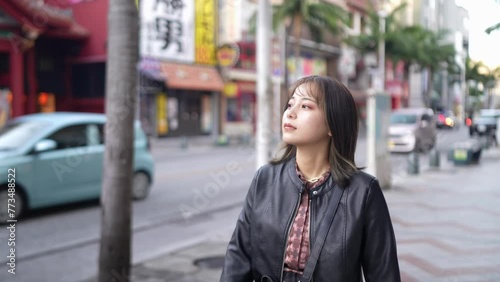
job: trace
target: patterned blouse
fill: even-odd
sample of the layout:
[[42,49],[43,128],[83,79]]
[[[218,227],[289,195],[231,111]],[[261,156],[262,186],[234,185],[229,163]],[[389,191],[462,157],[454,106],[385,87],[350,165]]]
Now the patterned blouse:
[[307,182],[304,176],[300,171],[296,163],[296,170],[299,177],[302,180],[306,187],[306,191],[302,192],[301,201],[298,210],[288,237],[284,265],[285,263],[284,271],[290,271],[302,274],[309,255],[309,244],[310,240],[309,235],[309,191],[312,190],[325,182],[330,175],[330,170],[326,171],[320,178],[319,180],[313,183]]

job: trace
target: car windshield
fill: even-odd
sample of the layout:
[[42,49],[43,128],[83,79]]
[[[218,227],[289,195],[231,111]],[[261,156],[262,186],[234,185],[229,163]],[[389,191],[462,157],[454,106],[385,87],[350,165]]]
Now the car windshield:
[[0,151],[11,150],[16,149],[20,147],[30,140],[34,134],[35,134],[40,130],[46,127],[47,123],[36,121],[25,121],[21,122],[15,122],[7,123],[4,127],[0,128]]
[[417,116],[414,114],[392,114],[390,120],[391,118],[391,124],[415,124],[417,121]]
[[474,119],[474,123],[477,124],[496,124],[496,121],[494,117],[478,117]]

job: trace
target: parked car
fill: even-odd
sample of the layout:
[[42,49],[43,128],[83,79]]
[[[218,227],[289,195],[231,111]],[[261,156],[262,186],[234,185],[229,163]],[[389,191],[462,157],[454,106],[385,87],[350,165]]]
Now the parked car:
[[[7,209],[6,204],[10,198],[15,198],[16,218],[28,210],[92,199],[100,198],[103,171],[104,149],[104,126],[107,118],[103,114],[85,113],[67,113],[58,112],[27,115],[13,119],[0,129],[0,199],[2,208],[0,210],[0,222],[4,222],[10,218]],[[138,199],[143,199],[147,197],[153,180],[154,172],[154,165],[152,156],[149,150],[149,142],[137,120],[135,124],[133,176],[133,198]],[[15,192],[9,195],[8,184],[15,182]]]
[[470,136],[479,135],[479,136],[486,135],[495,135],[497,124],[496,118],[495,117],[487,116],[477,116],[472,120],[472,124],[469,128],[469,134]]
[[425,152],[431,150],[435,145],[437,136],[436,123],[434,119],[434,113],[432,109],[426,108],[406,108],[402,109],[398,109],[391,113],[389,131],[389,150],[392,152],[410,152],[414,151],[421,152]]

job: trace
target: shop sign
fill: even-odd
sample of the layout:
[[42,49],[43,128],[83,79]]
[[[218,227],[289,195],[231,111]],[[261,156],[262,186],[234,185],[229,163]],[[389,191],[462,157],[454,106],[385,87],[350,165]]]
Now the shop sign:
[[196,43],[195,52],[195,60],[197,63],[204,64],[215,65],[215,55],[216,47],[215,43],[216,23],[215,0],[196,0],[195,5],[196,16],[195,45]]
[[230,82],[232,83],[227,83],[224,85],[224,89],[223,92],[225,97],[229,98],[233,98],[237,96],[238,92],[238,86],[236,83]]
[[238,61],[240,56],[240,52],[239,48],[237,44],[226,44],[221,46],[218,50],[217,55],[217,59],[220,66],[225,67],[231,67],[235,66]]
[[157,133],[159,136],[163,136],[167,134],[168,132],[167,114],[167,110],[166,106],[167,100],[165,93],[159,93],[156,97],[156,108],[157,106],[156,115]]
[[194,40],[195,36],[194,25],[195,19],[194,0],[140,0],[140,19],[141,23],[140,36],[140,54],[144,57],[151,57],[163,60],[179,61],[193,63],[195,55],[195,44]]

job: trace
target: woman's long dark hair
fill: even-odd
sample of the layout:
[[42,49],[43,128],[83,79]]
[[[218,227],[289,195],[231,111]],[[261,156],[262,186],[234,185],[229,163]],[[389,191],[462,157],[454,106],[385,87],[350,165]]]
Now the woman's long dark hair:
[[[319,106],[322,107],[325,114],[327,124],[332,136],[330,140],[328,158],[330,165],[332,175],[336,183],[341,187],[346,187],[349,183],[350,178],[359,170],[355,164],[355,155],[358,133],[358,121],[357,108],[351,93],[343,84],[334,79],[320,76],[309,76],[299,79],[290,89],[289,96],[290,98],[299,86],[304,85],[308,87],[308,94],[316,98]],[[284,154],[272,160],[271,164],[284,163],[296,155],[296,145],[284,144]]]

